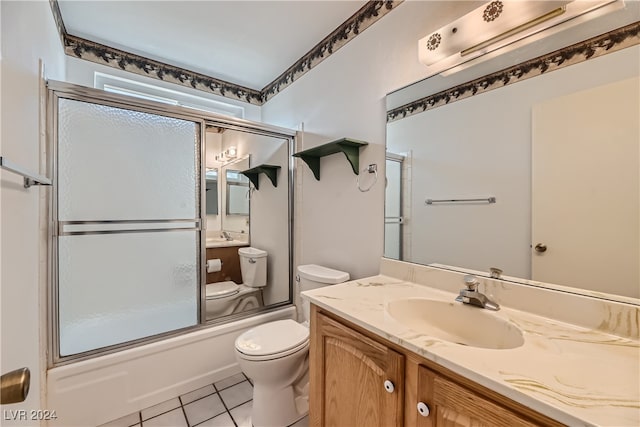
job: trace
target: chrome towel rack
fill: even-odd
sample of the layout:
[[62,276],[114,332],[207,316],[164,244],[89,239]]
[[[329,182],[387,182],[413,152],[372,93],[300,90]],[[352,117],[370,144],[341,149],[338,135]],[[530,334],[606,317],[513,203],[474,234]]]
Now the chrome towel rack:
[[479,202],[496,203],[496,198],[492,196],[485,198],[479,198],[457,199],[442,199],[438,200],[430,199],[426,199],[425,204],[430,205],[436,203],[448,203],[471,202]]
[[33,185],[50,185],[52,184],[51,180],[41,175],[32,173],[1,156],[0,157],[0,168],[5,169],[9,171],[17,174],[23,176],[24,180],[24,187],[29,188]]

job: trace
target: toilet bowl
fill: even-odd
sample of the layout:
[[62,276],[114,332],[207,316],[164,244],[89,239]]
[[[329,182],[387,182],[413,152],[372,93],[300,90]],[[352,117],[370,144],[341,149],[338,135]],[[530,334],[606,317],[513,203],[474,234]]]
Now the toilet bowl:
[[228,281],[206,284],[206,315],[207,319],[240,312],[263,306],[262,290],[267,284],[267,276],[266,272],[267,262],[267,252],[253,247],[244,247],[237,249],[240,260],[240,266],[243,283],[239,285],[232,281]]
[[[254,427],[272,427],[289,426],[308,414],[308,401],[309,305],[306,301],[304,311],[305,321],[301,324],[290,319],[271,322],[253,328],[240,335],[235,342],[235,350],[236,358],[241,369],[253,382],[253,394],[252,423]],[[298,267],[296,279],[302,292],[320,287],[343,282],[349,279],[348,273],[315,265],[303,265]]]
[[232,281],[226,281],[222,282],[212,283],[206,285],[206,317],[210,318],[228,315],[249,310],[263,306],[261,290],[257,288],[252,288],[242,284],[239,285]]

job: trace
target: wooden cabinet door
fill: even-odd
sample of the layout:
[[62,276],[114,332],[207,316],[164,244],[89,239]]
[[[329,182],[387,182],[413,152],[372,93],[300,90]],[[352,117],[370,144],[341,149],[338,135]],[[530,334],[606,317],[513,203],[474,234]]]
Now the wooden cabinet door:
[[[313,305],[310,360],[310,426],[323,427],[399,427],[403,426],[404,366],[404,356],[321,314]],[[385,387],[385,381],[390,381],[393,385],[393,391],[389,392]]]
[[418,372],[418,401],[426,404],[429,409],[429,416],[418,416],[416,426],[421,427],[531,427],[537,425],[521,417],[515,413],[496,403],[483,397],[476,393],[420,365]]

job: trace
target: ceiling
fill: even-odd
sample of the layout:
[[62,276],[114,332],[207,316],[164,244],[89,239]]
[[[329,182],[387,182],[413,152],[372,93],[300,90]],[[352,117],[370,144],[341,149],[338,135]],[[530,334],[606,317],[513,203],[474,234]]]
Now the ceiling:
[[75,36],[242,86],[257,90],[264,88],[362,7],[367,2],[362,0],[320,1],[309,0],[283,1],[83,1],[59,0],[58,4],[67,33]]

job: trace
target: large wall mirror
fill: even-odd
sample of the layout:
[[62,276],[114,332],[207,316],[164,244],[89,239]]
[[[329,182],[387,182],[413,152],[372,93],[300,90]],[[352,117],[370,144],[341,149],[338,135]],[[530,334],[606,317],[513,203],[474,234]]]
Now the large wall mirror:
[[[206,273],[204,315],[207,321],[219,320],[290,301],[290,236],[289,232],[291,179],[288,173],[291,139],[277,134],[210,123],[206,130],[206,209],[207,213],[206,236]],[[260,183],[258,191],[244,172],[264,164],[280,166],[275,186],[263,175],[258,177]],[[243,253],[250,253],[250,257],[243,258]]]
[[[462,271],[471,270],[488,277],[491,267],[502,269],[505,278],[536,285],[577,288],[603,297],[640,303],[640,46],[635,42],[598,56],[580,62],[472,96],[446,103],[419,113],[389,117],[387,128],[387,182],[385,216],[385,256],[421,264],[441,266]],[[407,87],[388,97],[388,102],[398,98],[421,100],[442,90],[443,77],[437,76]],[[453,74],[451,89],[462,82]],[[622,12],[638,15],[636,7]],[[496,71],[505,67],[514,63],[497,66]],[[611,30],[621,27],[613,22]]]

